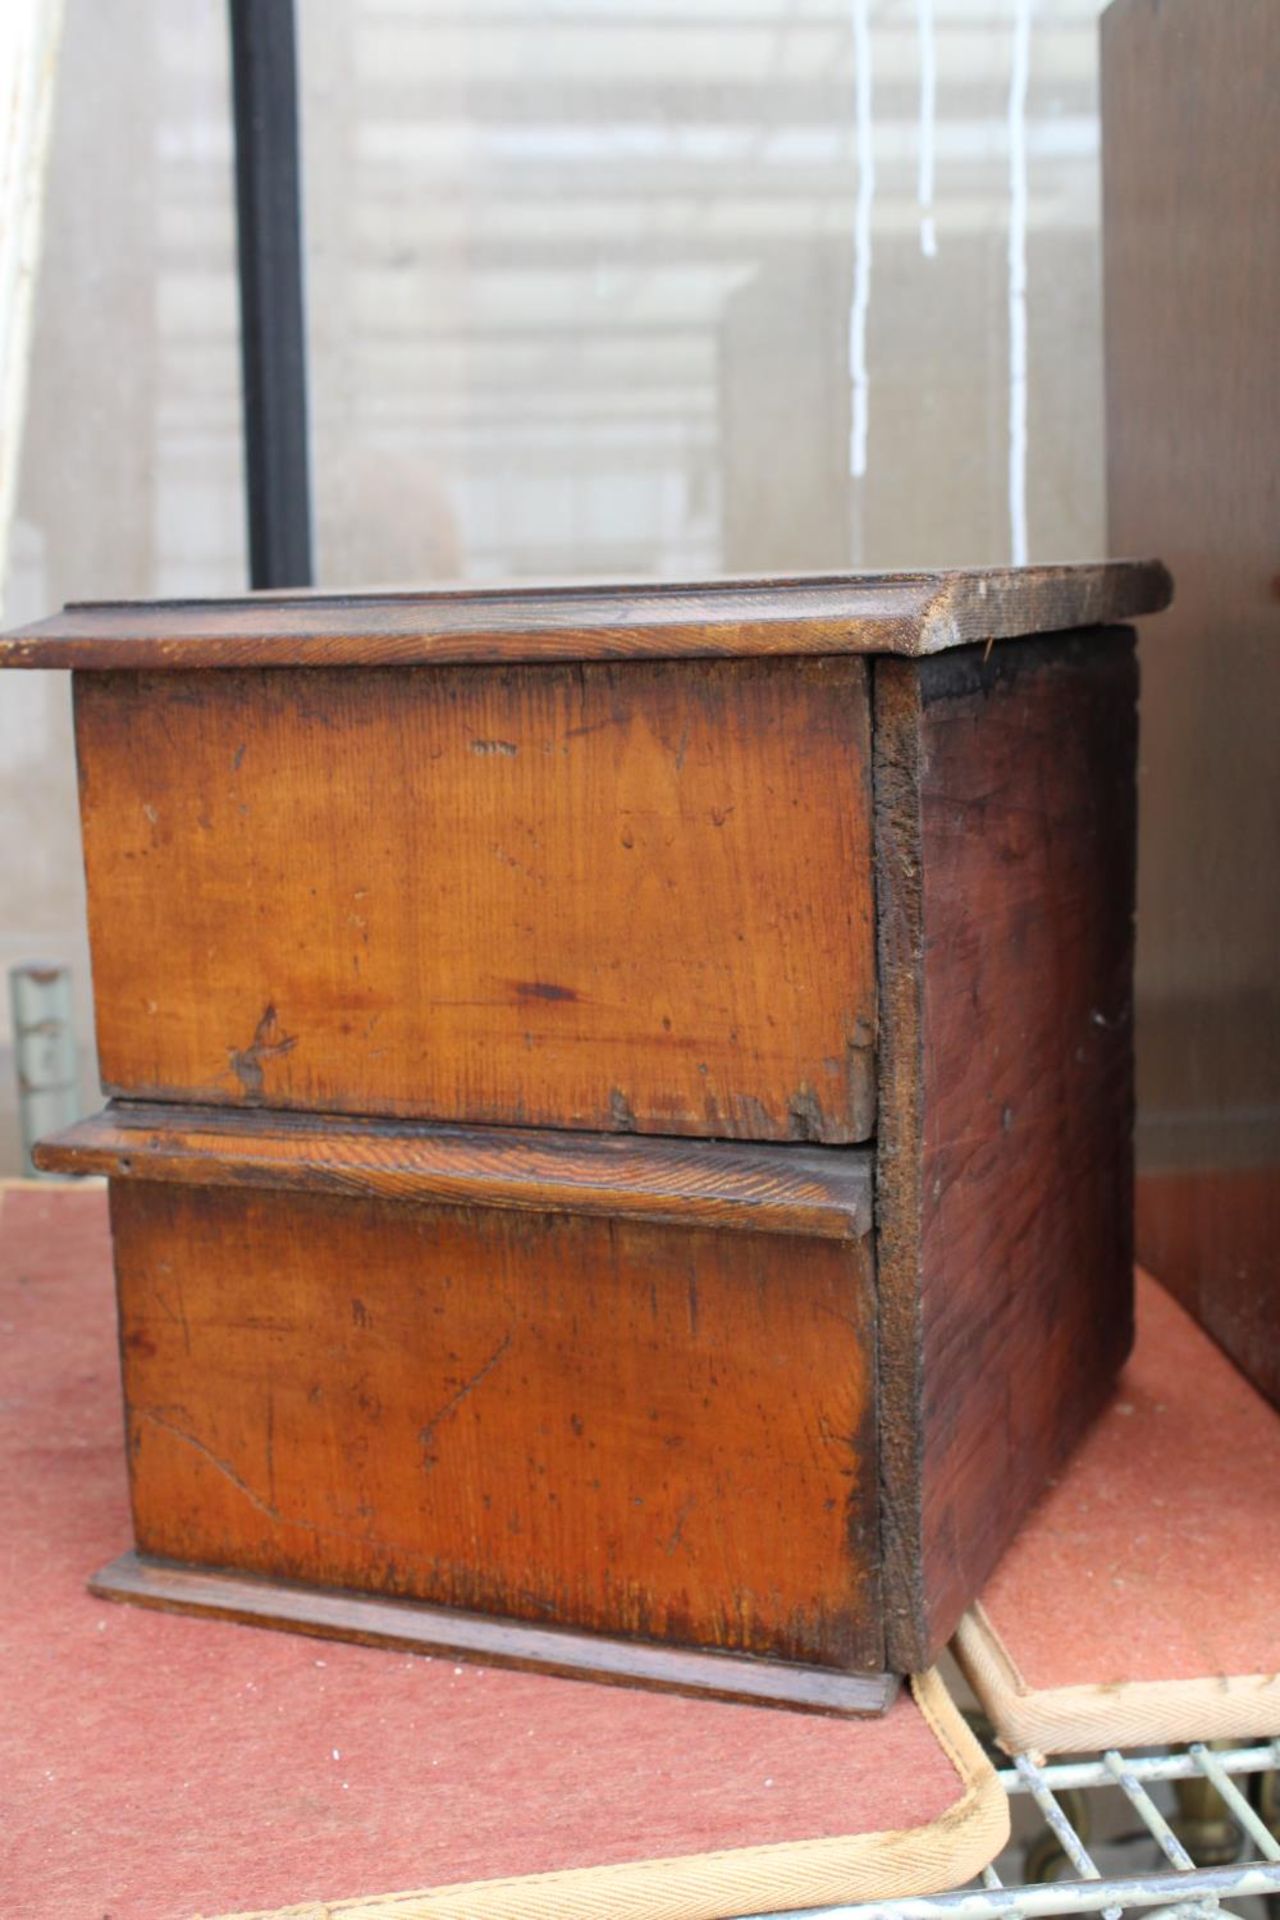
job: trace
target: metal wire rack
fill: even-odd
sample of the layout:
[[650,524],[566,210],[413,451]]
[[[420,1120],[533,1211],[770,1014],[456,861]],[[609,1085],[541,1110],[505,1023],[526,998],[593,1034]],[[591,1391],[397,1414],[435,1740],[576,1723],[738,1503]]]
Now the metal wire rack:
[[[1049,1916],[1100,1913],[1108,1920],[1118,1920],[1127,1911],[1159,1911],[1169,1920],[1203,1920],[1220,1913],[1222,1901],[1280,1894],[1280,1843],[1236,1782],[1240,1777],[1280,1770],[1280,1740],[1215,1752],[1200,1742],[1169,1754],[1129,1757],[1114,1749],[1097,1758],[1040,1765],[1024,1754],[997,1776],[1009,1796],[1030,1795],[1077,1878],[1008,1886],[991,1866],[984,1871],[981,1884],[951,1893],[809,1910],[803,1920],[1048,1920]],[[1155,1873],[1104,1878],[1059,1798],[1063,1793],[1119,1788],[1169,1864]],[[1205,1780],[1216,1791],[1241,1836],[1241,1857],[1229,1865],[1198,1866],[1146,1789],[1151,1782]],[[773,1915],[758,1920],[802,1920],[801,1916]]]

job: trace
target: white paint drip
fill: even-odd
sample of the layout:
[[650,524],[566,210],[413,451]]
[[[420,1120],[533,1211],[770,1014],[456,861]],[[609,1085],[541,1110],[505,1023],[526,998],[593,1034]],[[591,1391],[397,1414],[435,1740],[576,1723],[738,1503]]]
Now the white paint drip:
[[872,213],[875,190],[870,0],[853,0],[853,46],[855,66],[855,125],[858,180],[854,224],[854,279],[849,338],[849,369],[852,393],[852,416],[850,442],[850,473],[853,478],[863,478],[867,469],[869,382],[866,341],[871,282],[872,248]]
[[1027,243],[1028,187],[1026,111],[1029,77],[1032,0],[1015,0],[1008,122],[1009,211],[1008,252],[1009,407],[1008,496],[1011,559],[1014,565],[1026,564],[1028,556],[1027,503],[1027,408],[1028,386],[1027,313]]
[[934,20],[934,0],[917,0],[920,87],[919,96],[918,167],[917,199],[920,217],[920,242],[922,254],[928,258],[936,257],[937,245],[934,212],[936,97],[936,44]]

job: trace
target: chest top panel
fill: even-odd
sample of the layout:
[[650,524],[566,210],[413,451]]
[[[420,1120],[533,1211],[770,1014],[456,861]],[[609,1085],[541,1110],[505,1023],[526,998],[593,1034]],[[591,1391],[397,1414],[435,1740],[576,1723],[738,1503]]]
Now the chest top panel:
[[1157,561],[1111,562],[894,574],[818,574],[713,580],[699,584],[657,583],[438,587],[423,591],[255,594],[236,599],[74,603],[52,618],[0,639],[0,667],[187,669],[286,666],[386,666],[793,654],[884,653],[919,657],[974,642],[1121,622],[1163,608],[1171,597],[1169,575]]

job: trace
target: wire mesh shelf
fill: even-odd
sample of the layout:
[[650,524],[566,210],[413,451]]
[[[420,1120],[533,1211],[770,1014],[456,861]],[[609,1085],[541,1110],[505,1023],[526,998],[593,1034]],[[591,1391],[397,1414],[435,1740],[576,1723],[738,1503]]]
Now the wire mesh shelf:
[[[1209,1920],[1226,1901],[1280,1895],[1280,1842],[1237,1783],[1242,1778],[1280,1770],[1280,1740],[1221,1751],[1199,1743],[1165,1754],[1129,1757],[1114,1749],[1095,1758],[1040,1764],[1023,1754],[997,1776],[1010,1797],[1031,1796],[1076,1878],[1007,1885],[992,1866],[985,1870],[980,1884],[946,1894],[811,1909],[806,1916],[760,1916],[758,1920],[1048,1920],[1049,1916],[1097,1913],[1114,1920],[1127,1912],[1163,1913],[1170,1920]],[[1109,1878],[1100,1872],[1078,1827],[1064,1808],[1062,1795],[1119,1789],[1168,1863],[1156,1872]],[[1198,1866],[1147,1790],[1152,1783],[1197,1780],[1212,1786],[1240,1836],[1240,1857],[1229,1864]]]

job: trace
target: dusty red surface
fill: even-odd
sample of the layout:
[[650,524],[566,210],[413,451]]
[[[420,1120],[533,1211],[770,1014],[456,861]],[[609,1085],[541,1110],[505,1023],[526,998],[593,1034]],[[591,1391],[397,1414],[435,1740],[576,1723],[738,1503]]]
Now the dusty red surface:
[[1107,1412],[1007,1553],[981,1601],[1027,1684],[1034,1688],[1275,1673],[1280,1665],[1280,1418],[1181,1307],[1154,1280],[1139,1275],[1137,1346]]
[[882,1722],[844,1723],[471,1667],[109,1605],[87,1595],[84,1578],[130,1544],[104,1193],[13,1188],[0,1196],[0,1525],[5,1575],[0,1601],[0,1914],[40,1920],[153,1920],[813,1836],[916,1826],[936,1817],[959,1796],[957,1778],[905,1696]]

